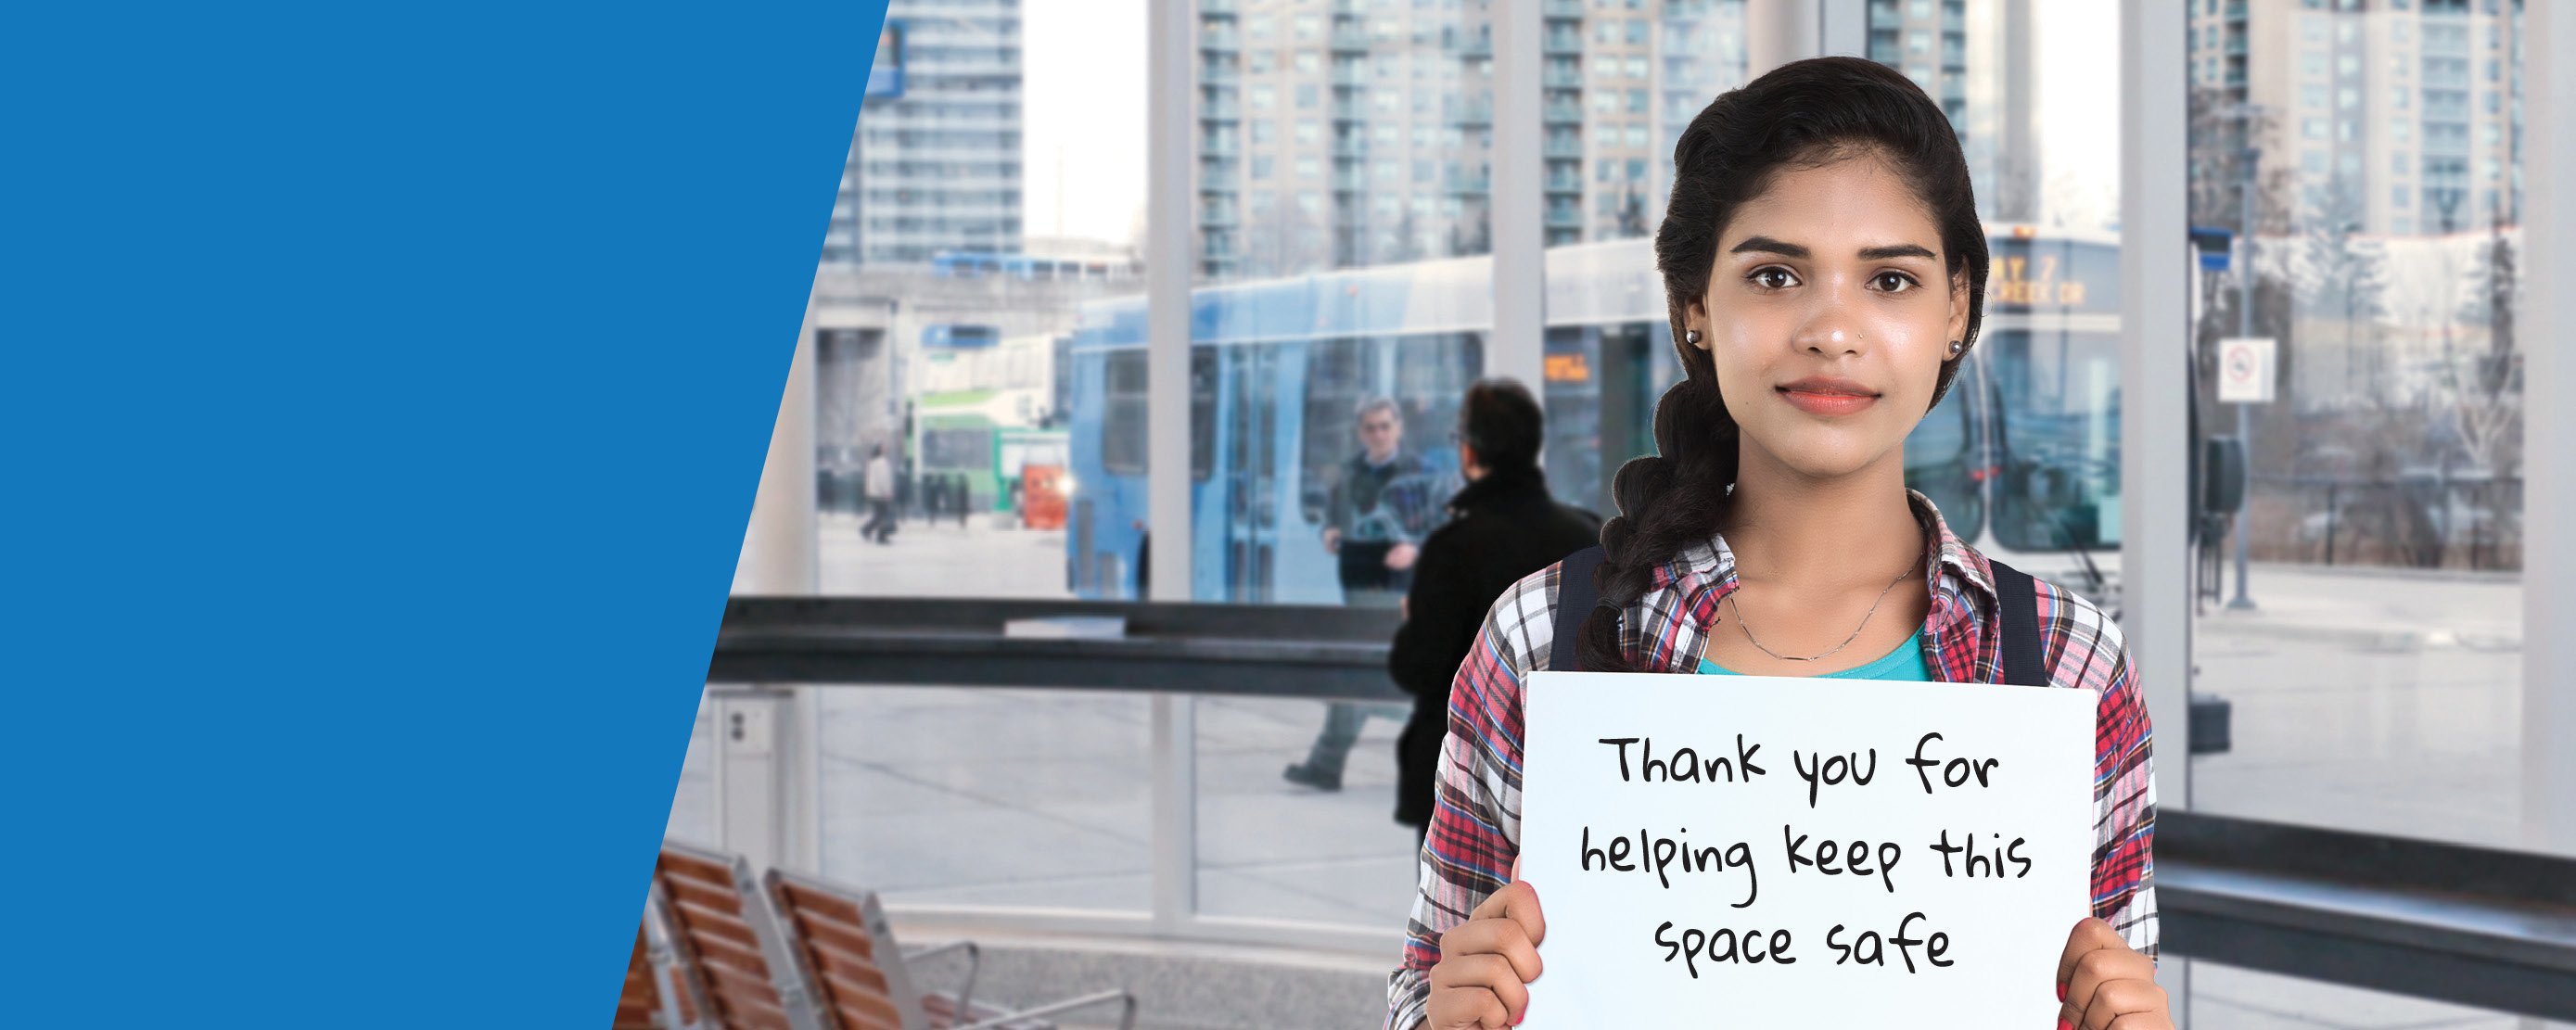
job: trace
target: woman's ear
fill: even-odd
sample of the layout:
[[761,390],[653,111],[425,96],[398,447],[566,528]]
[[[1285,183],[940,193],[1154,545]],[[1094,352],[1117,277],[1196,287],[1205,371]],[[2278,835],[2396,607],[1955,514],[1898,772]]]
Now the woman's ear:
[[1967,328],[1974,286],[1964,271],[1952,277],[1952,286],[1950,293],[1949,315],[1945,340],[1960,341],[1965,345]]
[[1685,302],[1683,323],[1684,331],[1683,340],[1685,344],[1704,351],[1709,349],[1709,319],[1704,297]]

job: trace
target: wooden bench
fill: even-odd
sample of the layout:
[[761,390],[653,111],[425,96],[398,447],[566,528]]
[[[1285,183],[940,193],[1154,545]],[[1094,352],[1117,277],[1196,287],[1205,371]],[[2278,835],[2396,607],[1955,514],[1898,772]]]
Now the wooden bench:
[[667,843],[658,857],[648,905],[659,904],[670,928],[675,990],[704,1020],[691,1020],[688,1026],[738,1030],[807,1030],[807,1021],[790,1019],[791,1007],[803,1007],[781,990],[781,981],[764,946],[766,913],[760,910],[748,870],[738,858]]
[[[619,1030],[677,1024],[678,1030],[1055,1030],[1046,1017],[1089,1006],[1121,1005],[1120,1030],[1132,1030],[1137,1008],[1132,993],[1118,988],[1015,1011],[972,997],[981,956],[973,942],[960,942],[906,955],[894,943],[889,924],[873,894],[774,870],[755,880],[748,864],[738,857],[666,842],[658,860],[647,903],[647,922],[665,932],[668,975],[664,1022],[628,1023],[628,997],[621,997]],[[954,992],[923,992],[914,987],[909,963],[954,950],[967,955],[967,974]],[[647,969],[641,988],[631,964],[627,992],[629,998],[660,985]],[[636,962],[650,967],[642,938]]]
[[[971,940],[906,954],[897,949],[889,925],[874,894],[772,869],[763,878],[764,891],[795,962],[817,989],[817,999],[849,1030],[1054,1030],[1055,1024],[1041,1017],[1114,1002],[1121,1006],[1120,1030],[1132,1029],[1137,1009],[1133,994],[1123,989],[1106,990],[1016,1011],[974,1000],[972,993],[981,955]],[[956,992],[920,992],[913,984],[908,966],[922,958],[959,950],[968,957],[967,973]],[[900,1022],[883,1022],[890,1015]]]

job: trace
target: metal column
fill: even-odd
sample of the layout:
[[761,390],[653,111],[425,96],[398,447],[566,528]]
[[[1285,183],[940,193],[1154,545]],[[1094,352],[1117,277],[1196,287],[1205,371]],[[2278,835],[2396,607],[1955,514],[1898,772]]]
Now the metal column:
[[1746,28],[1747,82],[1783,64],[1822,53],[1823,0],[1745,0],[1744,15]]
[[2567,527],[2576,524],[2576,416],[2564,399],[2576,393],[2576,362],[2557,344],[2576,329],[2576,295],[2555,288],[2559,269],[2576,243],[2576,199],[2561,191],[2562,174],[2576,174],[2576,130],[2558,116],[2576,113],[2576,72],[2555,66],[2558,59],[2576,60],[2576,4],[2546,2],[2525,8],[2525,203],[2521,256],[2523,280],[2519,331],[2524,362],[2524,448],[2523,685],[2524,841],[2531,850],[2576,856],[2576,584],[2576,544]]
[[[2121,206],[2122,502],[2121,625],[2159,743],[2154,782],[2158,806],[2171,811],[2188,808],[2190,763],[2187,749],[2191,603],[2188,575],[2188,418],[2190,401],[2188,239],[2186,25],[2182,10],[2160,0],[2121,0]],[[2158,978],[2173,1000],[2177,1024],[2188,1021],[2188,962],[2164,962]]]
[[1529,387],[1534,398],[1544,398],[1544,216],[1541,94],[1543,17],[1539,0],[1509,0],[1491,5],[1494,60],[1490,78],[1494,90],[1490,206],[1494,324],[1484,352],[1484,375],[1512,377]]
[[[1190,323],[1195,185],[1193,119],[1196,4],[1182,3],[1148,6],[1148,216],[1144,243],[1148,313],[1148,481],[1152,597],[1181,602],[1192,598],[1191,441]],[[1190,698],[1156,694],[1152,703],[1152,900],[1154,924],[1167,932],[1189,918],[1195,907],[1194,708]]]

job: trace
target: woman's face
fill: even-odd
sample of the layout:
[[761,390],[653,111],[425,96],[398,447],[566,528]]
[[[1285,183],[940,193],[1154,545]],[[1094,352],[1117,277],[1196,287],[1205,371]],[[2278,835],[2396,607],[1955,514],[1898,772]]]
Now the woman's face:
[[1839,479],[1886,461],[1901,461],[1901,441],[1926,413],[1951,341],[1963,339],[1968,310],[1966,281],[1947,276],[1941,239],[1932,217],[1891,166],[1875,155],[1862,154],[1817,167],[1783,169],[1765,192],[1741,205],[1718,241],[1715,263],[1703,302],[1689,306],[1685,325],[1701,332],[1699,347],[1709,352],[1727,408],[1741,428],[1746,466],[1766,462],[1811,479]]

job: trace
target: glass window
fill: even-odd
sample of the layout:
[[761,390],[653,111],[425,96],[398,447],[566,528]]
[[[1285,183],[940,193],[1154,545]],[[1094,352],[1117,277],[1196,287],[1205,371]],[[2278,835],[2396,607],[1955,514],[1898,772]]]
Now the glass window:
[[[1143,284],[1132,256],[1143,198],[1143,32],[1068,44],[1060,32],[1023,31],[1020,12],[950,11],[924,2],[906,34],[921,82],[935,81],[940,60],[1006,66],[1008,74],[977,72],[975,92],[920,88],[864,107],[843,193],[814,284],[819,304],[864,313],[816,334],[818,587],[835,594],[1071,596],[1073,570],[1063,561],[1002,561],[1003,553],[1070,555],[1069,439],[1077,424],[1096,430],[1112,417],[1102,388],[1077,389],[1086,371],[1073,358],[1085,305],[1139,295]],[[1220,88],[1201,91],[1202,112],[1232,109],[1233,55],[1211,52],[1200,67]],[[1235,162],[1239,139],[1231,128],[1209,128],[1200,138],[1212,161]],[[957,278],[990,279],[969,305],[916,303],[920,298],[957,295]],[[1057,207],[1065,195],[1106,200],[1106,206]],[[1125,72],[1082,68],[1106,54]],[[1206,208],[1219,221],[1237,216],[1229,202]],[[1033,29],[1062,15],[1031,12],[1026,23]],[[1023,230],[1037,224],[1051,229],[1043,242]],[[1141,27],[1143,4],[1127,0]]]
[[[2208,437],[2243,441],[2250,473],[2242,509],[2208,513],[2200,523],[2192,691],[2230,702],[2233,748],[2193,757],[2193,808],[2218,814],[2510,847],[2520,843],[2522,456],[2516,322],[2520,233],[2472,204],[2476,184],[2516,175],[2507,153],[2470,154],[2467,80],[2478,61],[2508,67],[2511,41],[2404,14],[2389,20],[2391,41],[2421,40],[2421,71],[2343,56],[2339,86],[2388,96],[2387,158],[2367,159],[2357,121],[2336,161],[2260,168],[2254,207],[2268,230],[2256,240],[2255,274],[2207,273],[2199,346],[2198,427]],[[2218,136],[2195,139],[2192,224],[2237,227],[2242,170]],[[2269,403],[2219,403],[2219,339],[2238,336],[2276,340]],[[2258,126],[2265,154],[2321,134],[2312,120]],[[2274,55],[2255,52],[2248,78],[2262,84]],[[2472,179],[2469,161],[2493,155],[2492,180]],[[2245,305],[2249,285],[2264,302]]]
[[[1492,76],[1483,6],[1300,3],[1299,25],[1331,59],[1282,67],[1278,89],[1294,89],[1302,124],[1278,148],[1297,173],[1296,199],[1237,230],[1201,205],[1191,327],[1205,394],[1192,413],[1193,439],[1206,441],[1207,477],[1192,484],[1186,537],[1193,570],[1188,599],[1221,603],[1394,606],[1406,572],[1387,561],[1437,526],[1459,481],[1456,449],[1447,443],[1465,387],[1483,370],[1483,339],[1492,318],[1489,224]],[[1400,926],[1412,895],[1412,834],[1391,822],[1394,734],[1410,705],[1335,706],[1311,701],[1195,701],[1200,825],[1199,909],[1208,914]],[[1545,78],[1551,112],[1577,124],[1590,116],[1579,62],[1551,52]],[[1196,187],[1201,199],[1233,195],[1241,183],[1202,154]],[[1584,185],[1581,146],[1546,178],[1553,189]],[[1102,498],[1123,526],[1144,520],[1143,496]],[[1193,16],[1206,26],[1249,17],[1232,4],[1199,4]],[[1331,792],[1282,778],[1290,764],[1338,778]],[[1367,40],[1369,62],[1346,59],[1353,39]],[[1620,40],[1616,19],[1602,19],[1601,41]],[[1574,50],[1594,37],[1572,24]]]

